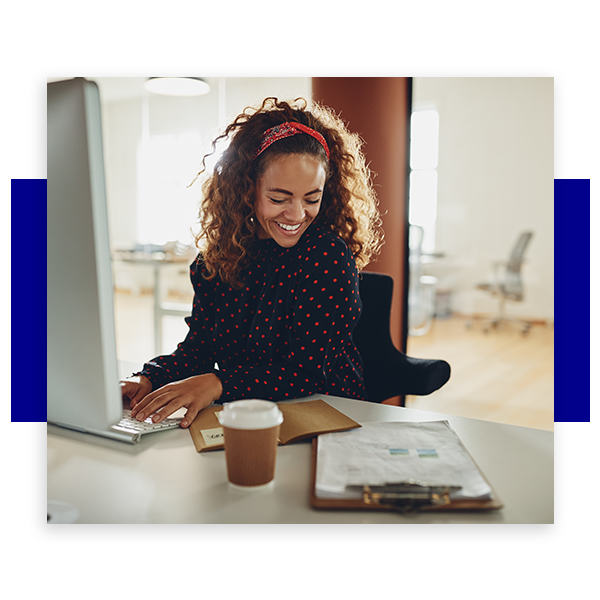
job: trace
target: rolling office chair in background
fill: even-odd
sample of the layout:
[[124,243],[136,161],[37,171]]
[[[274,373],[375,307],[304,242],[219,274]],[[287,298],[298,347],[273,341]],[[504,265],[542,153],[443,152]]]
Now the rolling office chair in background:
[[393,286],[393,278],[384,274],[364,272],[360,275],[359,289],[364,308],[358,323],[353,332],[353,338],[363,360],[365,381],[369,401],[379,403],[390,398],[407,395],[427,395],[442,387],[450,379],[450,366],[445,360],[411,358],[399,351],[394,345],[390,333],[390,316]]
[[505,304],[507,300],[518,302],[522,302],[524,298],[524,287],[521,273],[525,252],[531,240],[533,232],[527,230],[520,235],[510,255],[508,262],[497,262],[493,264],[494,270],[493,281],[479,284],[475,288],[489,293],[493,296],[497,296],[499,301],[498,313],[489,323],[485,324],[483,330],[487,333],[491,328],[495,328],[506,322],[516,323],[522,325],[522,332],[525,336],[531,327],[531,322],[506,316],[505,311]]

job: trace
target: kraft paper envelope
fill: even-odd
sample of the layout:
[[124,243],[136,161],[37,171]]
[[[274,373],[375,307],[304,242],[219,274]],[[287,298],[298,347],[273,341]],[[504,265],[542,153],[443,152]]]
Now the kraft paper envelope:
[[[348,430],[362,426],[322,400],[318,399],[308,401],[286,404],[287,403],[277,404],[283,414],[284,420],[281,425],[278,443],[284,445],[321,434]],[[221,405],[208,407],[199,413],[189,428],[193,441],[198,452],[224,449],[223,431],[216,413],[223,409]]]

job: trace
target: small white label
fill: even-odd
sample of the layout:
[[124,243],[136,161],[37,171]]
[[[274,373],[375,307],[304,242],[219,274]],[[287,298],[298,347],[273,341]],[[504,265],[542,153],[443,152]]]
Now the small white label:
[[223,427],[213,428],[214,429],[201,430],[202,435],[204,439],[206,446],[212,446],[222,444],[224,441]]

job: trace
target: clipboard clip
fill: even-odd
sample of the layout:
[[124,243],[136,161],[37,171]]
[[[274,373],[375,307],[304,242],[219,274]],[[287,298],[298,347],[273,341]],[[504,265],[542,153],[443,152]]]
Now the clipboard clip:
[[450,485],[431,485],[413,480],[399,483],[389,483],[379,486],[374,485],[348,486],[362,491],[364,504],[390,506],[402,512],[410,512],[417,511],[423,507],[445,505],[450,503],[450,495],[454,492],[460,490],[462,486]]

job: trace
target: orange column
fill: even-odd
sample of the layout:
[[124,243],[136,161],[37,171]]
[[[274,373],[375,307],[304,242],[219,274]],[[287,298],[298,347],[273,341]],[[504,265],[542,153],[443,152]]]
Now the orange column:
[[385,235],[385,243],[377,261],[369,265],[366,270],[388,274],[394,278],[394,291],[391,316],[391,332],[393,341],[398,348],[405,352],[407,333],[406,298],[408,282],[407,236],[408,228],[408,204],[407,189],[409,124],[411,101],[411,79],[398,77],[338,78],[312,78],[313,99],[330,107],[343,118],[351,131],[359,134],[365,143],[364,150],[368,164],[375,175],[373,181],[380,204]]

